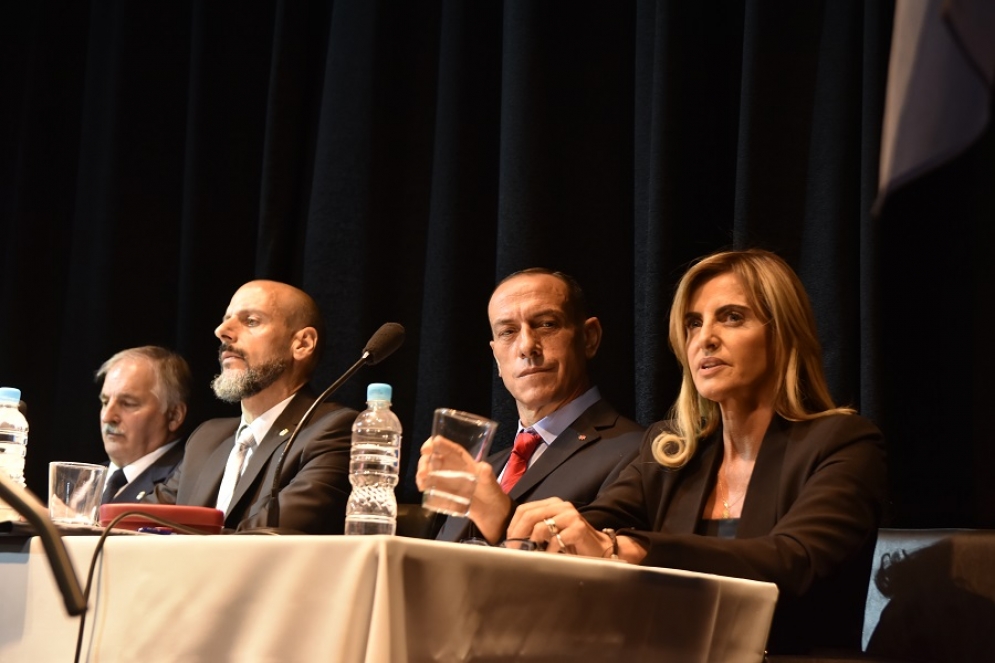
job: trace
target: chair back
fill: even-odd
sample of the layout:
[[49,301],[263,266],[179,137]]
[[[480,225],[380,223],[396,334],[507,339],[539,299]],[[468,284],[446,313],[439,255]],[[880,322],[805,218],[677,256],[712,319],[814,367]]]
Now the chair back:
[[995,530],[943,529],[883,529],[879,530],[865,608],[862,649],[870,655],[908,661],[943,662],[995,660]]

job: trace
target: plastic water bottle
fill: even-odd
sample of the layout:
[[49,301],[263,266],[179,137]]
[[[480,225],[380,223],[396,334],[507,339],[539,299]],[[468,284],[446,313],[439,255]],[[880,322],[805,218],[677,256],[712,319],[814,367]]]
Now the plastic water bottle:
[[[29,424],[19,409],[20,389],[0,386],[0,472],[22,487],[25,486],[24,471]],[[5,502],[0,499],[0,522],[19,520],[19,514]]]
[[350,482],[353,488],[346,509],[345,534],[394,534],[396,527],[397,504],[394,489],[398,482],[400,446],[402,429],[399,419],[390,408],[392,393],[391,385],[381,383],[370,383],[367,392],[367,409],[358,416],[353,425],[350,467]]

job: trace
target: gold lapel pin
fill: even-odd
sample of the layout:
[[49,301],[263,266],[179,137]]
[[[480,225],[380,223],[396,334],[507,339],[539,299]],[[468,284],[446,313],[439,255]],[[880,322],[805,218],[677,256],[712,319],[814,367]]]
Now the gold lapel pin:
[[289,431],[289,430],[285,428],[279,432],[279,436],[285,436]]

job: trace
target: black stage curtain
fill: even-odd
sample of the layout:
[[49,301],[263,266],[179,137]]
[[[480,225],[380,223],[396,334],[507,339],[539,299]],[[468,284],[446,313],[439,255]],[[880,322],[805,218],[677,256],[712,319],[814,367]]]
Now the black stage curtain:
[[665,417],[680,376],[665,335],[673,284],[692,259],[720,248],[758,246],[779,252],[797,268],[814,302],[833,394],[878,422],[889,438],[895,525],[995,526],[995,490],[989,477],[995,455],[981,415],[995,395],[985,310],[992,295],[995,145],[991,131],[959,158],[899,191],[873,215],[894,4],[883,0],[682,2],[269,0],[234,3],[75,0],[0,4],[0,219],[2,223],[0,383],[22,388],[30,423],[28,486],[43,496],[49,460],[103,461],[94,371],[112,352],[150,342],[177,349],[189,359],[197,380],[190,423],[238,411],[216,401],[207,386],[217,367],[215,329],[236,287],[255,277],[287,281],[308,290],[321,305],[331,332],[328,352],[314,381],[321,390],[357,359],[368,336],[387,320],[404,324],[408,339],[395,356],[355,377],[335,398],[361,408],[368,381],[389,381],[405,432],[401,501],[417,501],[413,469],[434,408],[444,406],[490,414],[503,423],[495,449],[510,445],[516,415],[490,357],[486,304],[495,281],[513,270],[540,264],[573,273],[586,288],[606,333],[594,370],[606,398],[644,424]]

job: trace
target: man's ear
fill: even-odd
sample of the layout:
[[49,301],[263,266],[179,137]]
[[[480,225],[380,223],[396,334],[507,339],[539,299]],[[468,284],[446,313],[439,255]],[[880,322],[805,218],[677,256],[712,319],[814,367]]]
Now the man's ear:
[[[494,356],[495,364],[496,364],[498,372],[498,377],[501,377],[501,372],[500,361],[499,363],[495,354]],[[492,350],[492,355],[494,351],[494,342],[493,340],[489,342],[489,345]]]
[[[494,355],[494,365],[498,367],[498,377],[501,377],[501,363],[497,359],[497,355]],[[491,341],[487,344],[491,346],[491,354],[494,354],[494,341]]]
[[596,354],[600,345],[602,334],[602,328],[600,322],[597,317],[590,317],[583,324],[584,349],[587,359],[592,359]]
[[317,341],[317,330],[313,327],[304,327],[297,332],[294,336],[292,344],[292,351],[296,360],[300,361],[311,355],[315,352]]
[[167,427],[171,433],[175,433],[182,425],[185,420],[187,412],[187,406],[184,402],[174,406],[167,412]]

